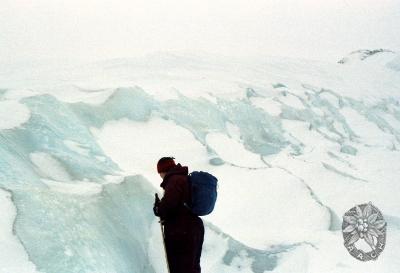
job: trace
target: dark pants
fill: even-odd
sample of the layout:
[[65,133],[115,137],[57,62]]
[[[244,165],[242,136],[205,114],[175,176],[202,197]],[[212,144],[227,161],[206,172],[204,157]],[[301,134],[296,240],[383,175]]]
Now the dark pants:
[[165,233],[165,241],[170,272],[171,273],[201,273],[200,260],[201,254],[204,237],[204,227],[201,222],[201,225],[197,225],[190,230],[186,232],[182,232],[176,233],[172,232],[169,234]]

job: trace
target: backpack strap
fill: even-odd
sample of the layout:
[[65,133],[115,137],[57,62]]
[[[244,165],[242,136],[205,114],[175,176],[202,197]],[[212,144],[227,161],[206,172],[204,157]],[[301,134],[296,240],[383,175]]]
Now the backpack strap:
[[191,204],[192,192],[190,180],[190,174],[187,175],[188,192],[187,201],[185,202],[183,202],[183,206],[190,212],[191,212]]

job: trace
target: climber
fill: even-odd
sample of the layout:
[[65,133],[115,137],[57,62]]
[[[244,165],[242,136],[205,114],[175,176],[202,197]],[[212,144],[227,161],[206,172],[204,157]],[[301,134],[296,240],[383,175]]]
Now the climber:
[[163,180],[160,185],[164,190],[164,194],[161,200],[156,196],[153,210],[155,215],[160,217],[163,229],[165,247],[170,273],[201,273],[200,259],[204,237],[204,226],[202,220],[197,216],[191,212],[189,208],[184,204],[191,204],[191,192],[188,180],[188,167],[180,165],[180,163],[176,164],[173,157],[162,157],[157,164],[157,171]]

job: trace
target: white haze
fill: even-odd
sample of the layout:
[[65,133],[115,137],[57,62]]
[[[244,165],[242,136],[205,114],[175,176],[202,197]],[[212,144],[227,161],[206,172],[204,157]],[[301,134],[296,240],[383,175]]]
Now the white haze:
[[369,0],[329,0],[325,1],[311,0],[208,0],[204,1],[180,0],[157,1],[153,0],[118,0],[114,1],[98,0],[69,1],[57,0],[1,0],[0,5],[0,63],[50,59],[67,60],[91,60],[137,56],[156,51],[203,52],[229,56],[283,56],[321,60],[335,61],[349,52],[362,48],[388,48],[394,50],[400,50],[400,2],[392,0],[373,1]]

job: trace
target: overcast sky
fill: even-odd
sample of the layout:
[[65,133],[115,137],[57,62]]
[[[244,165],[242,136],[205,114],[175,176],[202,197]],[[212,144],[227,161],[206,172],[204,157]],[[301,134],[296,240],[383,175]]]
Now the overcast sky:
[[400,51],[400,0],[197,0],[63,0],[0,0],[0,61],[18,61],[28,59],[44,59],[53,58],[70,59],[74,58],[97,59],[131,57],[157,51],[209,52],[231,56],[261,55],[283,56],[335,61],[351,51],[363,48],[386,48]]

